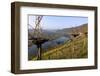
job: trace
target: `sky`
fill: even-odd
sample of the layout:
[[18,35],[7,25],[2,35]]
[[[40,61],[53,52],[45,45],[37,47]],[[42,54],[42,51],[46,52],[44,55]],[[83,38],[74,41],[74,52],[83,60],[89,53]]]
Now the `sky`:
[[[88,17],[84,17],[70,16],[43,16],[41,23],[40,24],[42,25],[40,25],[42,29],[54,30],[58,29],[69,28],[79,26],[83,24],[88,23]],[[29,15],[28,18],[29,22],[28,20],[28,24],[32,26],[34,29],[35,25],[35,20],[36,16],[34,15]],[[30,28],[30,27],[29,26],[29,28]]]

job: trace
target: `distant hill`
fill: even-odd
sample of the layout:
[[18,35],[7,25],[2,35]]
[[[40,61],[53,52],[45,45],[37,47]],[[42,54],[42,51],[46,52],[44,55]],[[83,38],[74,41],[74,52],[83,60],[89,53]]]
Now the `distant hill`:
[[88,24],[83,24],[81,25],[76,27],[66,28],[65,28],[61,30],[58,30],[55,32],[59,33],[64,34],[77,33],[81,32],[84,33],[88,31]]
[[[58,38],[62,36],[66,36],[69,37],[70,35],[70,33],[80,33],[78,32],[86,33],[88,30],[88,26],[87,25],[89,24],[83,24],[81,25],[76,27],[66,28],[59,30],[52,30],[54,31],[50,30],[42,30],[42,34],[43,32],[42,37],[44,37],[50,40]],[[29,31],[28,38],[31,39],[31,36],[29,35],[33,35],[34,30],[27,30]]]

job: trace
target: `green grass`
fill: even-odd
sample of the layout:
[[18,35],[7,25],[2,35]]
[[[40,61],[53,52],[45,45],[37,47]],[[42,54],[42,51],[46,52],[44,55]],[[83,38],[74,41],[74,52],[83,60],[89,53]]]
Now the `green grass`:
[[[88,56],[88,49],[87,51],[88,48],[87,43],[88,45],[87,41],[88,43],[87,36],[82,35],[84,36],[80,36],[76,38],[75,38],[71,41],[66,42],[62,45],[60,45],[58,46],[47,50],[47,52],[43,53],[42,54],[42,60],[46,60],[57,59],[68,59],[83,58],[87,58]],[[31,60],[37,60],[37,57],[35,57]]]

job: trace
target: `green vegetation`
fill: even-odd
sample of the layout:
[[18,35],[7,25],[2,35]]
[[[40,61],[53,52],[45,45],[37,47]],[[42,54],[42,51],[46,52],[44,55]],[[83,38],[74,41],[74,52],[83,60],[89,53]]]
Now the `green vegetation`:
[[[62,45],[60,45],[58,46],[47,50],[47,52],[42,53],[42,60],[58,59],[67,59],[82,58],[87,58],[88,56],[88,50],[87,52],[88,48],[88,47],[87,43],[88,45],[87,41],[88,43],[87,36],[88,35],[83,34],[81,35],[80,35],[74,38],[73,39],[66,42]],[[37,57],[34,57],[33,60],[37,60]]]

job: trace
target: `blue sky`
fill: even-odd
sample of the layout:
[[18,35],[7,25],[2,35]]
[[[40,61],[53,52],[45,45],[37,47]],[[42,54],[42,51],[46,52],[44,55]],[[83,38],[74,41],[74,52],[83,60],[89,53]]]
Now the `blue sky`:
[[[48,29],[52,30],[59,29],[67,28],[74,27],[78,26],[82,24],[88,23],[88,18],[86,17],[82,17],[68,16],[43,16],[41,23],[42,30],[43,29]],[[27,16],[29,17],[29,21],[28,24],[29,24],[33,27],[35,27],[35,17],[36,16],[32,15]]]

